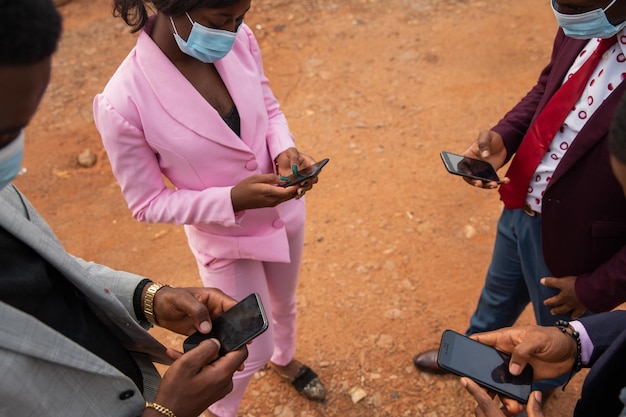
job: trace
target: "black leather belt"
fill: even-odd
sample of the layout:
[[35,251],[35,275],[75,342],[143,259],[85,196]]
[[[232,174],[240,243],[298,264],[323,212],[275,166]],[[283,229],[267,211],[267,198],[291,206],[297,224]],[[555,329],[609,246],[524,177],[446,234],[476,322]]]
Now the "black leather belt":
[[523,209],[524,213],[531,217],[538,217],[542,214],[541,213],[533,210],[528,203],[525,203]]

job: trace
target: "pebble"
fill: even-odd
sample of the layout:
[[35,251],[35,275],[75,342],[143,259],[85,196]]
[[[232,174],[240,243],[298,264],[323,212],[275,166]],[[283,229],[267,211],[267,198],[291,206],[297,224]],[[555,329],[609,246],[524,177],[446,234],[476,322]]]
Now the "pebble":
[[85,149],[78,155],[77,159],[80,166],[87,168],[93,167],[96,163],[97,162],[97,158],[95,154],[89,149]]
[[349,393],[351,397],[352,402],[355,404],[364,399],[367,395],[366,391],[360,387],[355,387],[351,389]]
[[469,239],[473,238],[477,233],[476,229],[473,226],[469,225],[465,225],[463,228],[463,232],[466,238]]
[[274,410],[274,416],[281,417],[294,417],[294,414],[292,410],[288,407],[279,405]]

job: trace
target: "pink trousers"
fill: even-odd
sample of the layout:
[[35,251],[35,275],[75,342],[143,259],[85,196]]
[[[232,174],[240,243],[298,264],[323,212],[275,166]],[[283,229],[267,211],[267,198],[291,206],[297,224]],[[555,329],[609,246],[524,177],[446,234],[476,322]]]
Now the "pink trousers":
[[244,259],[216,259],[208,265],[200,265],[200,273],[203,284],[208,287],[216,287],[235,299],[240,300],[254,292],[259,294],[264,305],[269,323],[268,330],[248,345],[249,355],[245,363],[245,371],[236,372],[233,378],[234,387],[231,393],[208,409],[219,417],[236,417],[238,408],[249,382],[253,375],[270,361],[281,366],[287,365],[294,358],[296,341],[296,292],[304,242],[304,228],[300,227],[297,231],[289,233],[291,263],[275,263]]

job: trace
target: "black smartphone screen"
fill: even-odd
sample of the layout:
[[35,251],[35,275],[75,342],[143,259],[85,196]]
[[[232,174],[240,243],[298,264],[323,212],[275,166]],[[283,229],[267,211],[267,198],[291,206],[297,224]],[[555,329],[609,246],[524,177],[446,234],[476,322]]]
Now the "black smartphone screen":
[[492,165],[488,162],[477,159],[469,158],[465,156],[443,151],[440,155],[446,168],[450,173],[484,181],[502,183]]
[[255,293],[253,293],[219,316],[212,320],[212,329],[208,334],[204,334],[197,332],[188,337],[183,344],[183,348],[185,352],[193,348],[203,340],[214,338],[220,341],[221,346],[220,351],[220,357],[231,351],[239,348],[252,339],[264,332],[268,326],[268,322],[259,296]]
[[322,168],[330,161],[326,158],[300,171],[296,174],[291,174],[288,178],[285,183],[279,185],[283,187],[294,185],[314,176],[318,175]]
[[461,376],[469,377],[480,385],[522,403],[526,403],[530,394],[533,375],[531,366],[527,365],[521,375],[517,376],[512,375],[508,370],[510,355],[483,344],[451,330],[443,331],[438,357],[438,363],[444,369]]

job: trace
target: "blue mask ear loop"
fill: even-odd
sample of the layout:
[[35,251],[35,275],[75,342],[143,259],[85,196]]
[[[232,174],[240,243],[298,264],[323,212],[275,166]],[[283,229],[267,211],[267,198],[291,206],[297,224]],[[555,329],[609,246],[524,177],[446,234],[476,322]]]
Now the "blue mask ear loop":
[[[616,3],[617,0],[612,0],[612,1],[608,6],[607,4],[606,8],[603,9],[602,8],[603,12],[605,12]],[[552,4],[554,5],[554,0],[552,0]]]
[[[170,20],[171,23],[174,30],[174,33],[179,36],[180,36],[178,32],[174,22],[172,16],[169,16]],[[187,12],[185,12],[185,13],[189,20],[192,25],[192,27],[195,22],[192,20]],[[607,8],[611,6],[609,4],[609,6]]]
[[602,10],[605,12],[611,7],[612,7],[612,5],[616,3],[617,0],[613,0],[607,7]]

